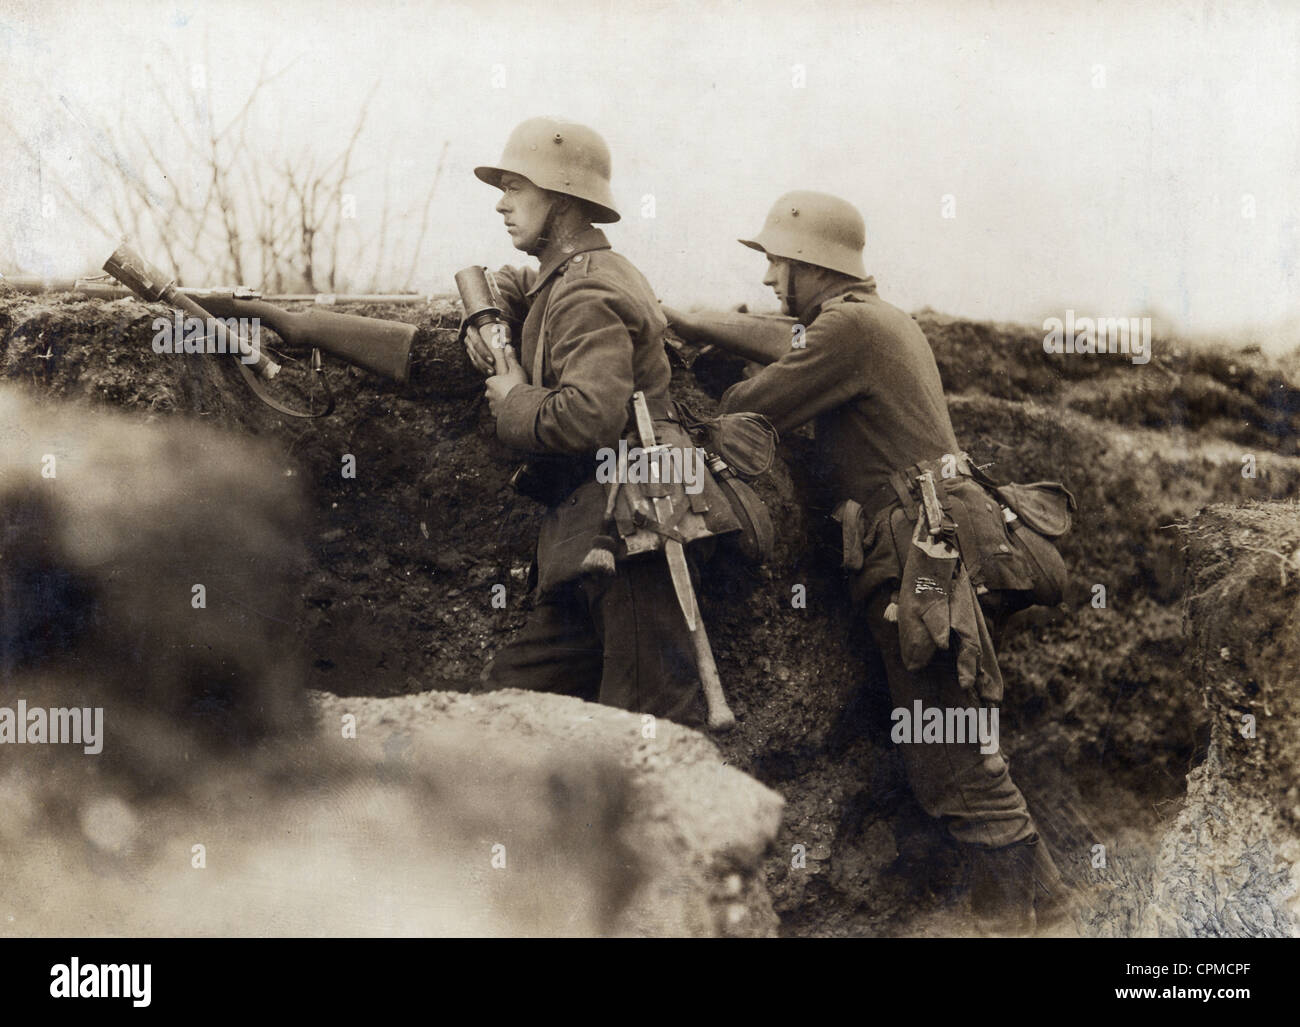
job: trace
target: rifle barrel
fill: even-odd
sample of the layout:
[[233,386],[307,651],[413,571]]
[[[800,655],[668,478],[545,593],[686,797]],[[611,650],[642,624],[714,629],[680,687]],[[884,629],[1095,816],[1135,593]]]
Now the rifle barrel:
[[[43,278],[39,276],[12,276],[0,275],[0,288],[7,286],[20,293],[39,294],[73,292],[95,298],[108,299],[124,298],[133,295],[128,288],[77,278]],[[248,299],[262,299],[273,302],[306,302],[324,306],[358,303],[397,305],[427,304],[433,301],[434,296],[412,293],[378,293],[356,294],[308,293],[263,295],[241,287],[239,291]],[[235,291],[234,287],[183,287],[178,289],[181,294],[199,299],[213,292],[223,293]]]

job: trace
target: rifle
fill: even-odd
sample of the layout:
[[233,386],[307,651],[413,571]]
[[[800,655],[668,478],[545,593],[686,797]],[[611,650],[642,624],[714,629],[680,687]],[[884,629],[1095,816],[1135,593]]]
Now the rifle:
[[774,363],[791,350],[796,319],[779,315],[700,311],[687,313],[665,306],[663,311],[671,326],[684,341],[698,345],[710,345],[739,357],[765,365]]
[[[216,352],[239,355],[238,367],[250,389],[264,403],[289,417],[308,418],[327,416],[334,409],[334,397],[323,374],[322,351],[401,384],[409,375],[412,343],[419,329],[407,323],[315,310],[295,314],[261,300],[242,290],[202,290],[184,291],[125,242],[104,264],[104,269],[145,302],[164,301],[203,321],[216,337]],[[254,325],[266,324],[278,334],[287,348],[310,348],[313,377],[320,380],[327,405],[323,411],[303,413],[285,405],[265,391],[257,377],[269,380],[278,374],[282,366],[262,353],[255,338],[250,341],[226,324],[227,319],[251,319]]]
[[[372,293],[360,294],[304,293],[264,294],[244,286],[218,286],[214,287],[178,287],[178,292],[196,299],[214,293],[234,292],[237,298],[264,300],[270,302],[308,302],[323,306],[360,303],[387,305],[405,305],[430,304],[442,297],[412,293]],[[8,276],[0,273],[0,287],[8,287],[22,294],[39,294],[72,292],[93,298],[111,300],[130,297],[135,294],[129,288],[109,284],[110,276],[67,278],[49,278],[27,275]]]

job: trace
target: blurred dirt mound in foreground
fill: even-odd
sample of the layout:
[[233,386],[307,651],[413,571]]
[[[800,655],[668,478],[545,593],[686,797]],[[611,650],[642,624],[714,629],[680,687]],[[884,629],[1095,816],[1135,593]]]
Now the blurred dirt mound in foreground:
[[[689,730],[660,722],[653,738],[645,738],[640,717],[562,696],[498,695],[482,701],[438,692],[409,697],[399,721],[370,700],[319,699],[319,729],[309,737],[248,748],[238,760],[190,761],[188,778],[165,792],[137,793],[70,753],[39,775],[10,754],[0,778],[0,936],[761,936],[775,934],[777,923],[760,870],[760,857],[781,821],[781,797],[721,761],[711,742]],[[344,711],[355,717],[356,737],[343,737]]]
[[477,699],[429,692],[382,709],[376,700],[308,699],[295,637],[305,515],[297,479],[277,448],[180,418],[145,426],[129,416],[30,399],[9,385],[0,394],[0,934],[25,935],[759,935],[775,933],[776,921],[758,865],[781,820],[781,797],[724,763],[712,742],[687,729],[562,697],[518,693]]
[[[304,514],[301,490],[272,445],[228,437],[208,426],[181,420],[149,426],[121,412],[90,412],[70,404],[50,404],[3,385],[0,394],[0,694],[4,706],[104,707],[103,754],[83,757],[149,791],[189,775],[187,760],[241,753],[246,746],[291,732],[308,723],[300,662],[285,641],[295,616],[292,582],[305,568],[300,532]],[[54,746],[0,745],[0,760],[10,767],[33,766],[54,751]]]
[[[774,935],[778,923],[760,870],[762,858],[780,827],[782,797],[724,762],[716,746],[699,732],[671,723],[562,696],[509,690],[473,696],[434,691],[392,699],[342,698],[316,693],[322,733],[338,735],[344,716],[355,716],[358,747],[384,776],[412,772],[428,762],[454,767],[466,819],[482,820],[474,860],[486,862],[490,841],[502,843],[519,874],[530,876],[515,884],[511,910],[537,908],[543,932],[590,933],[583,920],[603,933],[661,936]],[[547,875],[575,876],[584,865],[599,869],[587,878],[604,884],[603,907],[583,912],[565,903],[548,909]],[[540,843],[528,835],[529,817],[549,806],[559,822]],[[497,796],[473,794],[493,782],[501,788]],[[567,916],[578,917],[572,925],[560,928]]]

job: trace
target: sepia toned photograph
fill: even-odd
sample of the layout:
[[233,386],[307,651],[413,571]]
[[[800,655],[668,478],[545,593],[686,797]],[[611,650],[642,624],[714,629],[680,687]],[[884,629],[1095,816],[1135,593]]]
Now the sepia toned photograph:
[[[973,950],[994,939],[1282,939],[1300,936],[1300,11],[1292,2],[600,2],[0,0],[0,936],[11,939],[388,938],[960,939]],[[1249,973],[1169,958],[1119,964],[1113,997],[1249,998]],[[103,963],[70,946],[38,991],[148,1006],[149,966]]]

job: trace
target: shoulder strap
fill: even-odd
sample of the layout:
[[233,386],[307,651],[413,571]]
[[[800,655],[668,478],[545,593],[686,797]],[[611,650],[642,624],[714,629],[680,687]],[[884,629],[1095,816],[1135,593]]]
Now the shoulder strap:
[[546,333],[551,295],[558,284],[558,275],[546,287],[543,299],[544,305],[532,366],[532,374],[530,383],[536,386],[542,385],[542,378],[544,370]]

